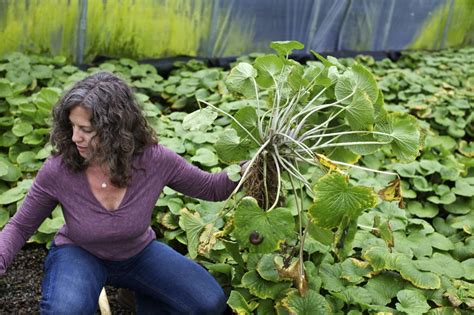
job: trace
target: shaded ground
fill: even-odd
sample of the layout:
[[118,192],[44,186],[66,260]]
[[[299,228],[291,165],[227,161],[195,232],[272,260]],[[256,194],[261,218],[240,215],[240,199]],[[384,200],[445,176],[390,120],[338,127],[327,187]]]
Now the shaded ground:
[[[43,264],[47,251],[43,245],[28,244],[21,250],[15,258],[12,265],[8,270],[5,276],[0,277],[0,314],[39,314],[39,301],[41,297],[41,282],[43,274]],[[112,287],[106,287],[110,305],[113,315],[120,314],[134,314],[131,311],[121,306],[117,299],[117,290]]]

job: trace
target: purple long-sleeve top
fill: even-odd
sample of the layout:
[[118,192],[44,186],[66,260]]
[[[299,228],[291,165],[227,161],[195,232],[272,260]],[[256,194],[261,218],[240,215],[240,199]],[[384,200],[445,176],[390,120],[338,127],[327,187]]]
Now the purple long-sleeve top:
[[183,158],[159,144],[148,146],[142,154],[134,158],[131,182],[120,205],[116,210],[110,211],[103,207],[93,194],[84,171],[74,172],[67,169],[60,156],[50,157],[39,171],[22,205],[0,233],[0,275],[4,273],[16,254],[44,220],[60,202],[66,222],[55,236],[54,241],[56,245],[75,244],[102,259],[118,261],[132,257],[141,251],[156,236],[150,225],[151,216],[156,202],[163,188],[167,186],[186,195],[206,200],[215,201],[227,199],[237,184],[230,180],[225,172],[212,174],[203,171],[189,163]]

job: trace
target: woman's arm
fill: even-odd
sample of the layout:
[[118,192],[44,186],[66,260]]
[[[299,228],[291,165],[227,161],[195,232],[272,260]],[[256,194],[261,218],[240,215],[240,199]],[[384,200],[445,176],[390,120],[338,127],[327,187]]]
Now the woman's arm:
[[58,203],[55,194],[56,179],[53,174],[52,169],[51,160],[48,160],[43,166],[37,175],[34,182],[21,206],[0,233],[0,275],[4,274],[16,254],[44,220],[44,219],[50,215],[52,211]]
[[205,200],[214,201],[220,201],[228,198],[237,185],[237,183],[230,180],[226,172],[213,173],[209,173],[202,170],[188,162],[182,157],[170,150],[163,147],[160,160],[163,164],[161,165],[168,170],[167,182],[167,186],[177,191],[189,196]]

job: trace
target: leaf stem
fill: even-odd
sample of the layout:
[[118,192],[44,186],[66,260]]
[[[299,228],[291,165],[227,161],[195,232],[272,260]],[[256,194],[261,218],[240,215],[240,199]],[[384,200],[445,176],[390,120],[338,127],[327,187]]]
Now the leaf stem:
[[364,167],[352,164],[342,162],[331,160],[329,159],[330,162],[335,164],[340,165],[347,166],[347,167],[359,169],[371,172],[383,174],[387,175],[400,176],[396,173],[387,171],[382,171],[374,169]]
[[385,142],[369,141],[365,142],[361,141],[363,142],[351,142],[331,143],[325,143],[321,145],[317,146],[311,147],[311,149],[316,150],[324,148],[333,147],[344,146],[363,145],[382,145],[391,143],[389,142]]
[[261,144],[239,121],[230,114],[209,103],[203,100],[198,100],[198,102],[202,102],[207,105],[225,115],[232,119],[242,130],[244,130],[255,143],[260,146]]

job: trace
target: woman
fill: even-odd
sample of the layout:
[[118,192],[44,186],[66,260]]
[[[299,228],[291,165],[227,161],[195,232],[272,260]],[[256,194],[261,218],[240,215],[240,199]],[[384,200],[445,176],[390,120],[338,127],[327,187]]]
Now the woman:
[[225,295],[215,279],[202,267],[155,239],[155,234],[149,225],[154,206],[164,186],[197,198],[216,201],[226,199],[237,185],[223,173],[212,174],[201,171],[173,152],[158,144],[127,84],[115,75],[100,71],[75,84],[54,107],[51,140],[56,152],[43,165],[21,207],[0,233],[0,274],[4,273],[14,256],[58,203],[62,206],[65,223],[55,236],[46,260],[40,307],[43,314],[93,314],[96,310],[98,298],[102,287],[107,284],[134,290],[138,314],[178,313],[183,314],[219,314],[225,309]]

